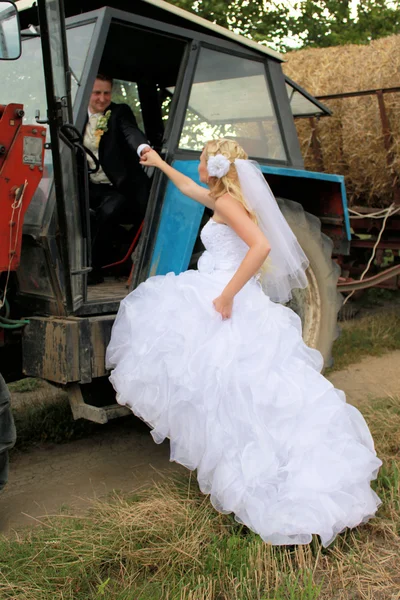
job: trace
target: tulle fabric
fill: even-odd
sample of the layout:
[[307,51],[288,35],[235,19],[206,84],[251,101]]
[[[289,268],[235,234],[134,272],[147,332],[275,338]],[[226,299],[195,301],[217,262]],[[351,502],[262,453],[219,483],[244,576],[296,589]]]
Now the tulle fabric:
[[270,243],[271,251],[261,271],[260,282],[265,292],[273,302],[287,303],[292,297],[292,289],[307,288],[308,282],[306,273],[309,263],[307,257],[301,247],[283,215],[269,186],[263,175],[257,162],[243,159],[236,159],[235,163],[241,188],[249,208],[255,213],[260,228]]
[[345,403],[344,395],[318,373],[323,363],[320,354],[306,347],[301,339],[301,326],[297,315],[283,306],[270,302],[254,281],[236,299],[232,320],[222,321],[210,304],[221,290],[221,276],[188,272],[177,277],[173,275],[150,279],[123,301],[115,324],[107,354],[108,367],[114,369],[110,378],[120,404],[129,406],[135,414],[150,425],[155,443],[170,437],[171,459],[192,470],[197,469],[200,489],[210,495],[213,506],[223,513],[234,512],[237,519],[272,544],[302,544],[310,542],[312,533],[320,535],[323,544],[327,546],[344,527],[353,527],[371,518],[380,501],[369,485],[381,463],[376,457],[372,439],[363,417],[355,408]]
[[[106,359],[119,404],[127,406],[151,427],[151,432],[156,444],[170,438],[171,460],[197,472],[199,486],[219,512],[235,514],[236,520],[258,533],[265,541],[276,545],[309,543],[313,534],[319,535],[325,547],[344,529],[361,524],[374,515],[380,502],[370,485],[380,466],[369,430],[360,412],[345,401],[345,396],[320,374],[323,360],[319,352],[307,347],[302,340],[300,319],[292,310],[270,301],[254,278],[235,297],[232,319],[223,321],[211,304],[234,274],[233,264],[245,250],[226,226],[210,224],[206,230],[207,251],[197,270],[149,279],[123,300],[114,325]],[[216,252],[222,245],[225,252]]]

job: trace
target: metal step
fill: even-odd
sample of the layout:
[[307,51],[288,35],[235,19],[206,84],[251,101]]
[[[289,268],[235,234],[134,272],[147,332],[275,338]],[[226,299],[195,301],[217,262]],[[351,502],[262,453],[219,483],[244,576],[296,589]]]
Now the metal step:
[[98,407],[85,402],[83,397],[81,388],[79,384],[70,384],[66,389],[74,420],[82,418],[94,422],[101,424],[106,424],[109,420],[132,414],[131,410],[127,407],[118,405],[117,403],[102,407]]

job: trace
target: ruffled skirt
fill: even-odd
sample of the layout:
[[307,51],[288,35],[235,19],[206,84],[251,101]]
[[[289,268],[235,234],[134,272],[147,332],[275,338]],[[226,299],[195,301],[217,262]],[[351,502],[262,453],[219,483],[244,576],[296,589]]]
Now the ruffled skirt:
[[113,329],[106,360],[119,404],[127,406],[150,426],[156,444],[170,438],[171,460],[197,472],[200,489],[209,495],[214,508],[223,513],[234,512],[236,520],[259,534],[265,541],[276,545],[309,543],[313,534],[319,535],[324,546],[329,545],[338,533],[348,527],[355,527],[373,516],[381,502],[370,486],[381,464],[375,453],[373,441],[364,419],[356,408],[346,403],[345,396],[320,374],[322,358],[319,352],[306,346],[302,340],[300,319],[293,311],[269,300],[255,280],[251,280],[235,298],[232,318],[224,322],[211,303],[222,291],[233,273],[221,271],[206,273],[188,271],[181,274],[150,278],[122,301]]

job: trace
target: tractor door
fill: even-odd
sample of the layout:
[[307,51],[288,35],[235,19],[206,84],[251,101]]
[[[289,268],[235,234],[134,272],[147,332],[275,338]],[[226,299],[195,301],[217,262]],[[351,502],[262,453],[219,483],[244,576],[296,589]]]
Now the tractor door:
[[74,147],[63,134],[62,130],[65,125],[72,122],[71,79],[69,67],[63,4],[62,0],[39,0],[38,5],[47,105],[47,118],[49,127],[53,174],[53,194],[56,205],[56,238],[61,262],[56,267],[53,274],[58,280],[65,314],[73,313],[84,303],[84,275],[88,270],[88,257],[86,239],[87,235],[83,236],[82,227],[82,214],[79,200]]

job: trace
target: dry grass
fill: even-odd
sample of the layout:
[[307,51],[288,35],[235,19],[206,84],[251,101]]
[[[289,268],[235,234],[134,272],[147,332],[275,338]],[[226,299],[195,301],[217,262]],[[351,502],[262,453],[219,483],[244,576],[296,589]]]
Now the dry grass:
[[[388,206],[393,200],[393,182],[400,179],[400,93],[385,94],[385,104],[393,136],[393,159],[391,169],[387,167],[386,154],[377,98],[373,96],[324,101],[333,112],[333,117],[321,119],[317,127],[317,134],[321,146],[324,171],[345,175],[346,186],[351,204],[364,204],[372,206]],[[368,45],[351,45],[327,48],[301,50],[288,53],[285,57],[288,61],[284,66],[284,71],[313,95],[324,95],[373,89],[400,87],[400,35],[374,40]],[[309,121],[300,119],[296,122],[306,168],[321,171],[311,147],[311,127]]]
[[90,513],[82,519],[68,514],[44,519],[41,527],[13,538],[0,540],[0,561],[1,567],[0,598],[6,600],[84,600],[102,598],[110,600],[281,600],[393,600],[399,598],[400,580],[400,476],[400,398],[384,398],[371,400],[362,407],[375,440],[378,453],[385,462],[374,487],[384,502],[377,517],[366,525],[339,537],[329,549],[322,549],[316,538],[310,546],[284,549],[269,546],[235,522],[233,518],[215,513],[206,497],[199,493],[195,478],[167,479],[160,485],[142,490],[134,496],[114,496],[94,504]]
[[36,403],[28,402],[14,406],[14,396],[12,396],[12,402],[13,414],[18,434],[15,448],[11,452],[15,452],[28,449],[35,445],[39,445],[45,443],[62,443],[88,436],[102,427],[89,421],[82,420],[74,421],[68,399],[62,398],[57,402],[37,401]]

